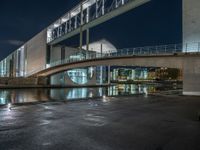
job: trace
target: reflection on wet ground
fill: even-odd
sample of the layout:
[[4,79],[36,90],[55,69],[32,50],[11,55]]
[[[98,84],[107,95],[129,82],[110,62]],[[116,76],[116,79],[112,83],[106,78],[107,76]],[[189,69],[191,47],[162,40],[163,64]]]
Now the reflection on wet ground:
[[[177,86],[149,85],[118,85],[105,88],[89,88],[59,89],[41,89],[5,90],[1,91],[1,100],[4,99],[3,104],[9,104],[5,107],[0,108],[0,150],[36,150],[40,149],[45,150],[180,150],[200,150],[199,142],[200,138],[199,118],[200,106],[199,97],[185,96],[178,95],[181,90]],[[36,102],[38,101],[48,101],[44,103],[34,103],[34,105],[13,105],[10,103]],[[88,101],[71,102],[67,103],[61,99],[70,100],[83,99]],[[94,100],[95,97],[99,97]]]
[[117,85],[114,85],[109,87],[89,88],[75,88],[43,89],[10,89],[0,90],[0,105],[11,104],[39,102],[49,101],[70,100],[75,100],[86,99],[102,97],[107,96],[129,96],[134,95],[143,94],[147,95],[153,93],[157,93],[170,91],[171,92],[176,92],[173,94],[180,94],[181,92],[180,86],[174,85],[151,84],[150,84],[121,84]]
[[90,99],[86,101],[72,102],[67,103],[59,101],[54,102],[38,103],[31,105],[25,105],[12,107],[10,110],[5,107],[0,109],[0,150],[200,150],[200,127],[199,129],[200,123],[197,116],[200,109],[200,104],[199,97],[192,97],[176,95],[156,95],[139,95],[135,96],[105,97],[98,98],[95,100]]

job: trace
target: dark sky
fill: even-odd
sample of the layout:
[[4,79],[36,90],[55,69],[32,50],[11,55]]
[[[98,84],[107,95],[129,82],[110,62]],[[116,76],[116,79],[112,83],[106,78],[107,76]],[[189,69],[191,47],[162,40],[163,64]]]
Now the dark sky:
[[[139,46],[156,45],[163,44],[182,43],[182,5],[181,0],[152,0],[152,1],[136,9],[115,18],[92,29],[91,32],[91,40],[93,41],[104,38],[108,39],[111,42],[118,48],[133,47]],[[65,13],[72,7],[76,5],[80,0],[58,0],[54,1],[36,0],[0,0],[0,5],[0,60],[19,47],[25,42],[31,38],[36,34],[56,20]],[[73,42],[68,41],[69,46],[75,46]]]

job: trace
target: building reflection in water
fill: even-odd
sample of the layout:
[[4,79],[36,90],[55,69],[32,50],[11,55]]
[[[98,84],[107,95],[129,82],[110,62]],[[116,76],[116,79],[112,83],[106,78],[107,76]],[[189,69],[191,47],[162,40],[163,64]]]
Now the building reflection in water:
[[39,102],[44,101],[54,101],[77,100],[84,99],[86,100],[92,98],[96,98],[106,96],[124,96],[140,94],[144,94],[146,95],[150,93],[153,93],[167,90],[175,88],[173,87],[167,87],[167,88],[161,85],[153,84],[119,84],[112,86],[108,87],[88,88],[70,88],[50,89],[22,89],[4,90],[0,90],[0,105],[4,105],[10,103],[14,104],[21,103]]
[[153,93],[156,92],[156,86],[154,85],[145,85],[137,84],[139,85],[135,84],[120,84],[118,85],[109,87],[108,90],[108,96],[121,96],[128,95],[143,94]]
[[51,89],[50,91],[50,95],[51,99],[58,100],[68,100],[83,99],[90,98],[101,97],[103,93],[104,88],[70,88],[72,89],[66,88],[68,89]]
[[0,105],[2,105],[10,103],[14,104],[21,103],[29,103],[43,101],[48,101],[49,99],[48,95],[47,90],[41,89],[14,89],[10,90],[0,90]]

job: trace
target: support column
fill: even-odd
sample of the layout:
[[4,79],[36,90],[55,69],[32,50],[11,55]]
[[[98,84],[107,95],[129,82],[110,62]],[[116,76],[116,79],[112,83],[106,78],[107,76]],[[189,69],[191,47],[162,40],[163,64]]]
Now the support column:
[[81,13],[80,11],[81,15],[81,19],[80,30],[80,49],[79,47],[80,51],[82,51],[83,39],[83,32],[82,28],[83,22],[83,6],[81,2],[80,7]]
[[110,82],[111,78],[111,71],[110,73],[111,69],[110,71],[110,66],[108,66],[108,85],[110,85],[111,81]]
[[100,66],[100,85],[104,84],[103,83],[103,66]]
[[96,18],[98,18],[98,0],[96,0]]
[[69,12],[69,32],[71,32],[71,12]]
[[[90,30],[89,27],[86,31],[86,60],[88,57],[89,46],[90,40]],[[87,11],[86,21],[88,24],[90,17],[90,9],[88,6]]]
[[90,7],[87,8],[87,9],[86,22],[88,23],[90,19]]
[[184,58],[183,75],[183,95],[193,95],[200,96],[200,68],[199,63],[200,65],[200,61],[199,57],[197,57],[193,56],[195,57],[190,57]]
[[57,31],[57,39],[59,36],[60,26],[59,28],[58,26]]
[[68,33],[68,21],[66,21],[65,26],[65,33]]
[[77,27],[77,14],[75,17],[75,30]]
[[101,58],[103,55],[103,46],[102,42],[100,46],[101,50],[100,48],[101,52]]
[[51,52],[53,48],[53,46],[52,45],[48,45],[47,47],[46,54],[46,66],[44,67],[48,68],[51,62]]
[[87,53],[89,51],[89,47],[90,37],[90,29],[87,29],[86,32],[86,47]]
[[106,14],[105,13],[105,0],[102,0],[102,15]]
[[118,5],[118,0],[115,0],[115,6],[117,9]]
[[[89,47],[90,37],[90,31],[89,27],[86,31],[86,47],[87,53],[89,51]],[[86,22],[88,23],[89,22],[90,14],[90,9],[88,6],[87,11]]]
[[[185,53],[187,49],[187,52],[197,52],[198,44],[199,41],[200,43],[200,27],[199,29],[200,23],[200,9],[199,11],[200,5],[200,1],[198,0],[182,0],[183,2],[183,37],[183,41],[184,47],[183,45],[183,50]],[[187,46],[186,48],[186,44],[187,42]]]

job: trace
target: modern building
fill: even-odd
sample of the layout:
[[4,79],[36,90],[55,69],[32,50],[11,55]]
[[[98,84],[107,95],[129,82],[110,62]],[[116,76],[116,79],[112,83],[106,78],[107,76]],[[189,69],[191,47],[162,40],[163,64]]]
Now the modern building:
[[[89,53],[91,58],[99,56],[106,55],[107,51],[112,51],[113,55],[120,53],[120,52],[116,50],[115,46],[104,39],[90,44],[89,32],[91,28],[109,20],[119,15],[149,2],[151,0],[84,0],[53,23],[48,27],[39,33],[3,60],[0,63],[0,77],[29,77],[37,73],[50,68],[55,68],[56,64],[63,64],[66,62],[74,62],[74,60],[82,60],[88,57]],[[70,68],[69,70],[65,70],[56,74],[52,73],[50,77],[51,84],[69,84],[70,82],[74,83],[83,84],[87,83],[89,80],[94,83],[102,84],[110,80],[110,66],[107,66],[105,62],[103,66],[93,66],[93,65],[82,68]],[[200,17],[199,12],[200,4],[200,0],[183,0],[183,45],[179,52],[191,52],[200,50]],[[196,81],[200,82],[199,78],[200,70],[193,64],[198,64],[198,58],[183,58],[184,62],[181,57],[178,66],[182,66],[185,81],[184,88],[186,89],[185,93],[200,95],[199,89],[200,88]],[[61,42],[79,34],[80,37],[79,47],[74,48],[67,45],[60,45]],[[86,45],[83,45],[83,32],[86,32]],[[174,63],[167,62],[172,66],[175,66]],[[126,51],[126,55],[130,52]],[[143,59],[144,63],[147,60]],[[164,50],[167,50],[165,46]],[[158,59],[162,61],[162,58]],[[132,79],[134,74],[132,73]],[[141,60],[140,64],[142,64]]]
[[[64,59],[72,55],[72,53],[77,53],[78,50],[83,49],[100,52],[102,45],[102,50],[117,50],[113,45],[108,43],[104,40],[100,41],[103,45],[99,44],[93,43],[89,46],[89,29],[110,19],[128,11],[148,2],[150,0],[84,0],[75,7],[69,11],[51,25],[39,33],[23,45],[0,62],[0,77],[28,77],[37,72],[49,67],[51,63]],[[79,34],[80,34],[80,47],[74,48],[63,46],[56,46],[60,42],[73,36]],[[87,45],[83,47],[83,43],[82,41],[83,35],[83,31],[87,31]]]

